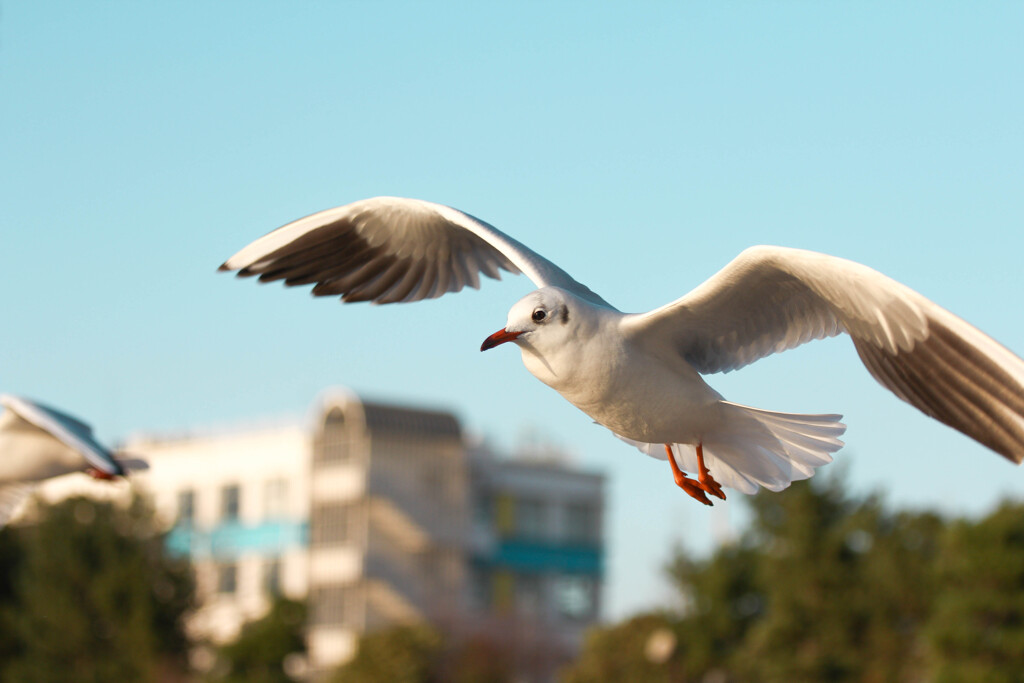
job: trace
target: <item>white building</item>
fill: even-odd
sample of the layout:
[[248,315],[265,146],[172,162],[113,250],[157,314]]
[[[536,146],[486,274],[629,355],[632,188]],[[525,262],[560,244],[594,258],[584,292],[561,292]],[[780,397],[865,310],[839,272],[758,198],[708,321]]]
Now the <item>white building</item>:
[[190,634],[220,642],[235,638],[242,623],[264,614],[274,593],[300,598],[308,594],[309,576],[308,537],[311,433],[302,424],[264,427],[235,433],[162,439],[141,438],[126,444],[126,449],[149,460],[151,469],[132,478],[135,484],[151,492],[158,514],[174,526],[167,541],[173,551],[190,555],[195,568],[200,608],[188,623]]
[[518,658],[542,679],[577,650],[584,629],[598,620],[603,562],[602,521],[604,498],[603,478],[551,462],[502,460],[480,448],[469,449],[457,420],[451,413],[363,401],[348,392],[334,391],[319,398],[307,423],[264,426],[222,434],[133,439],[124,449],[149,460],[151,469],[132,480],[151,492],[158,512],[172,528],[167,541],[173,551],[190,554],[196,570],[200,607],[189,622],[190,634],[220,642],[233,639],[244,622],[262,615],[276,593],[309,601],[307,636],[311,673],[326,672],[353,656],[360,633],[397,623],[426,620],[450,630],[496,628],[504,641],[522,634]]
[[470,463],[473,522],[468,556],[472,613],[483,616],[482,627],[495,629],[510,649],[519,674],[526,680],[544,680],[578,653],[584,630],[597,622],[600,612],[603,569],[603,539],[604,477],[579,471],[550,458],[505,460],[483,450],[471,454]]
[[391,624],[424,619],[434,621],[464,612],[467,462],[458,420],[446,413],[365,402],[352,396],[338,395],[323,401],[312,449],[312,485],[310,489],[309,602],[308,644],[314,669],[335,665],[353,655],[357,634]]

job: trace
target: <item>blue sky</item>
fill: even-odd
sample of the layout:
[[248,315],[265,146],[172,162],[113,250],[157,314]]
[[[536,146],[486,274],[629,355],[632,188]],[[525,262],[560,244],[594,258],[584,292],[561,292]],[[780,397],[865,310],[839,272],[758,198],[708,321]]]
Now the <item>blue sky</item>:
[[[739,493],[709,511],[675,488],[667,466],[629,449],[529,375],[511,346],[480,355],[481,339],[503,325],[508,307],[532,287],[521,277],[427,303],[382,307],[349,305],[215,273],[216,266],[250,240],[305,214],[382,193],[443,202],[480,216],[550,258],[624,311],[648,310],[683,295],[749,245],[767,243],[816,249],[866,263],[908,284],[1024,354],[1021,259],[1024,248],[1024,5],[1017,3],[592,3],[172,3],[20,1],[0,3],[0,280],[3,302],[0,390],[35,397],[87,417],[106,440],[305,413],[320,389],[342,384],[371,397],[451,407],[469,428],[508,450],[534,439],[550,440],[610,478],[608,616],[616,618],[672,599],[661,572],[674,544],[707,552],[716,530],[739,527],[745,514]],[[842,460],[850,488],[858,494],[881,490],[889,504],[979,515],[1005,496],[1024,497],[1024,472],[889,396],[862,368],[847,338],[809,345],[709,381],[730,400],[773,410],[843,413],[849,426]]]

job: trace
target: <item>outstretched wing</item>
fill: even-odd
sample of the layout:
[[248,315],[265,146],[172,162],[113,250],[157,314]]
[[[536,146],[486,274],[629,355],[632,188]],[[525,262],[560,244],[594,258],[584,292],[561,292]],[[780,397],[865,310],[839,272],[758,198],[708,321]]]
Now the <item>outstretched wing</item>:
[[827,255],[795,249],[760,246],[743,251],[732,263],[683,298],[646,314],[627,316],[624,322],[625,333],[658,352],[679,354],[702,373],[734,370],[763,357],[820,338],[848,332],[863,362],[876,380],[922,412],[970,436],[1018,464],[1024,459],[1024,361],[985,334],[907,287],[863,265]]
[[453,208],[421,200],[379,196],[314,214],[281,227],[248,245],[221,265],[220,270],[237,270],[240,276],[258,275],[261,281],[284,280],[285,285],[315,285],[312,291],[315,296],[341,296],[344,302],[370,301],[378,304],[417,301],[460,290],[467,285],[478,289],[481,273],[498,280],[501,268],[512,273],[524,273],[539,287],[556,285],[596,304],[608,306],[607,302],[551,262],[485,222]]
[[114,475],[124,475],[124,469],[113,457],[110,451],[96,440],[89,425],[61,411],[21,397],[10,395],[0,395],[0,403],[24,420],[47,433],[68,447],[79,453],[91,466],[107,474]]

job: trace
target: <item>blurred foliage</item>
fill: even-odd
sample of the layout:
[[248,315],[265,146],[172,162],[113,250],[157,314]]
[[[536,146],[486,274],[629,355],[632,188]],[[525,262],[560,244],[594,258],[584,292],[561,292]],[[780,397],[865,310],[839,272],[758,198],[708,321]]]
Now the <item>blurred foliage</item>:
[[[778,683],[796,681],[923,682],[979,681],[997,683],[1024,682],[1024,503],[1006,503],[982,520],[948,520],[929,512],[888,512],[874,495],[860,500],[846,495],[840,478],[818,478],[815,483],[801,482],[780,493],[753,496],[751,528],[738,542],[722,546],[709,558],[695,559],[678,549],[667,570],[682,599],[677,612],[645,615],[590,632],[579,659],[561,673],[563,683],[587,681],[672,681]],[[668,651],[651,650],[655,632],[670,632]]]
[[[781,493],[751,497],[752,520],[744,536],[701,559],[677,549],[666,570],[680,597],[678,609],[636,616],[619,624],[592,629],[577,660],[561,672],[562,683],[617,681],[728,683],[775,683],[803,681],[1024,683],[1024,503],[1005,503],[982,519],[947,519],[931,512],[888,511],[876,495],[857,499],[846,494],[840,478],[819,478],[814,483],[800,482]],[[43,507],[30,525],[0,529],[0,680],[30,683],[188,680],[183,616],[193,605],[194,588],[188,563],[168,556],[148,503],[137,496],[127,507],[78,497]],[[399,626],[362,637],[355,657],[329,680],[347,683],[510,683],[519,663],[510,630],[445,636],[431,626]],[[244,626],[237,641],[220,647],[210,680],[219,683],[286,683],[288,655],[304,655],[305,608],[301,603],[279,598],[265,617]]]
[[152,509],[146,500],[136,496],[127,507],[76,497],[51,506],[41,506],[36,523],[0,531],[0,680],[39,683],[75,681],[104,682],[175,680],[187,671],[183,616],[193,603],[192,573],[187,562],[166,556],[163,536],[155,531]]
[[17,614],[17,590],[16,579],[22,555],[19,540],[11,527],[2,527],[0,531],[0,680],[7,680],[3,673],[6,665],[19,656],[22,651],[21,640],[16,636],[15,621]]
[[447,683],[509,683],[513,680],[512,673],[511,653],[505,644],[495,639],[481,634],[461,641],[453,648],[449,650],[443,678]]
[[986,683],[1024,682],[1024,505],[1005,503],[983,521],[976,523],[961,521],[952,524],[945,535],[937,573],[943,590],[935,596],[934,614],[928,628],[930,651],[936,682],[968,681]]
[[236,640],[219,648],[217,655],[218,662],[209,680],[221,683],[289,683],[293,680],[285,670],[289,656],[305,656],[306,648],[303,634],[307,609],[304,603],[282,597],[278,597],[263,618],[245,624]]
[[396,627],[366,635],[360,639],[356,655],[351,662],[340,668],[330,680],[333,683],[376,683],[380,681],[388,681],[394,683],[440,683],[439,672],[443,642],[439,633],[431,627],[417,625]]
[[513,679],[507,651],[501,643],[481,634],[458,639],[443,636],[439,631],[429,625],[409,625],[394,627],[365,635],[360,639],[356,655],[353,660],[338,669],[330,679],[331,683],[377,683],[385,680],[391,683],[510,683]]
[[[667,683],[672,680],[673,671],[656,656],[651,658],[649,644],[660,633],[673,633],[678,629],[675,621],[668,614],[649,614],[635,617],[615,626],[593,630],[588,634],[584,649],[585,655],[571,668],[566,671],[562,679],[566,683],[588,683],[592,681],[642,681],[652,683]],[[668,642],[669,650],[675,646],[676,638],[672,637]]]

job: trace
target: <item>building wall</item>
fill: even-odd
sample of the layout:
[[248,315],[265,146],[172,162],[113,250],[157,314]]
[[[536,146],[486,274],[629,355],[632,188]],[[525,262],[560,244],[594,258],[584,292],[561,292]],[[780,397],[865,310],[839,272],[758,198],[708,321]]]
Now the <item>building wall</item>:
[[[583,473],[556,462],[533,462],[500,460],[487,453],[477,453],[473,460],[474,531],[470,558],[472,570],[471,588],[477,612],[504,616],[528,631],[543,631],[543,642],[533,644],[533,649],[543,646],[547,651],[544,655],[556,663],[579,650],[585,630],[599,619],[604,558],[603,542],[604,478],[598,475]],[[533,656],[529,646],[523,657]]]
[[232,640],[246,621],[262,616],[276,593],[310,602],[307,641],[311,676],[329,671],[354,654],[359,634],[398,623],[425,620],[462,633],[491,633],[522,656],[523,670],[536,663],[540,676],[525,675],[524,680],[542,680],[578,648],[584,629],[598,620],[603,569],[603,477],[554,463],[502,460],[479,448],[471,454],[456,418],[450,413],[367,402],[338,390],[319,397],[308,421],[209,435],[133,439],[124,449],[150,461],[150,470],[113,485],[73,476],[48,484],[51,499],[79,493],[117,497],[138,486],[152,494],[158,516],[168,525],[170,550],[190,555],[196,570],[199,608],[187,624],[192,636],[219,642]]
[[464,443],[458,422],[450,414],[364,402],[346,393],[324,398],[314,441],[312,464],[315,484],[311,492],[310,594],[312,606],[308,637],[313,672],[331,669],[353,655],[357,634],[392,624],[436,619],[443,610],[458,609],[465,579],[464,554],[466,484]]
[[233,639],[244,622],[262,615],[276,593],[298,598],[306,596],[308,585],[309,454],[311,446],[309,430],[298,424],[229,434],[159,440],[141,438],[128,444],[127,449],[148,458],[151,469],[133,478],[134,484],[151,492],[159,516],[172,528],[168,541],[171,550],[190,555],[196,569],[197,587],[201,607],[188,624],[192,633],[220,641]]

